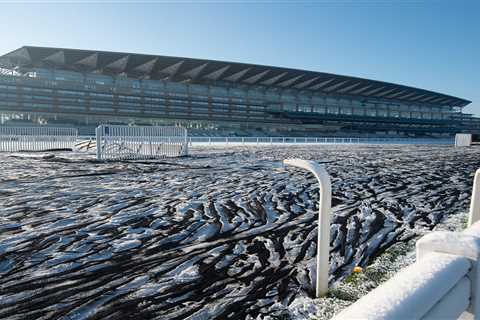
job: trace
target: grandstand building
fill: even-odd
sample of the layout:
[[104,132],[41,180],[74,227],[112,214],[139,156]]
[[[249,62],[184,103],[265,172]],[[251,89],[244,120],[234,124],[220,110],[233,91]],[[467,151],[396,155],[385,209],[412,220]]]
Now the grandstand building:
[[2,125],[35,124],[74,126],[79,128],[82,134],[92,134],[94,126],[104,123],[151,124],[182,124],[195,133],[218,131],[224,134],[249,135],[253,134],[278,135],[337,135],[359,136],[372,135],[395,136],[447,136],[459,132],[480,133],[480,119],[461,112],[471,101],[448,95],[397,84],[319,72],[249,64],[165,56],[84,50],[24,46],[0,57],[0,118]]

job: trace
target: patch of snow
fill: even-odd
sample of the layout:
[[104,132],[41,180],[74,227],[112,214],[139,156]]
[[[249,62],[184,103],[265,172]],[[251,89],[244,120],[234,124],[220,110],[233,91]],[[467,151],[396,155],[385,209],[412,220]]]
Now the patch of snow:
[[126,240],[128,241],[121,240],[117,240],[113,242],[112,246],[113,248],[113,252],[120,252],[130,250],[138,247],[142,245],[142,242],[139,240]]

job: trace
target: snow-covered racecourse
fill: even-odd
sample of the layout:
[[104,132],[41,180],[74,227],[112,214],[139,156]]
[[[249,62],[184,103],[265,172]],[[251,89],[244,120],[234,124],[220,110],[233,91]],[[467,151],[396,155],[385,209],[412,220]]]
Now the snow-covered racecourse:
[[324,166],[331,178],[332,202],[329,281],[331,286],[350,275],[355,266],[365,267],[393,244],[406,241],[427,232],[444,219],[468,211],[474,172],[480,165],[477,148],[455,148],[451,146],[350,144],[346,145],[318,145],[233,147],[192,147],[190,157],[147,161],[96,162],[93,154],[75,153],[1,153],[0,194],[0,319],[41,318],[84,319],[88,318],[197,319],[236,319],[290,316],[289,306],[300,296],[315,296],[315,279],[319,185],[314,176],[303,170],[287,170],[282,164],[283,159],[298,158],[316,161]]
[[432,232],[419,239],[416,243],[416,261],[408,267],[403,269],[390,279],[335,316],[334,320],[359,318],[360,319],[478,319],[480,315],[480,283],[479,279],[480,261],[480,230],[478,194],[480,169],[476,171],[473,186],[467,227],[463,232],[437,231]]

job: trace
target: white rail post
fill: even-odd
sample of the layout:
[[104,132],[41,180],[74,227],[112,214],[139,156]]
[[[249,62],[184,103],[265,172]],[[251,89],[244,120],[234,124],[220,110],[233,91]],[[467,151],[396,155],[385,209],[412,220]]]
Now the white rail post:
[[479,187],[480,181],[480,169],[478,169],[475,174],[474,179],[471,198],[470,208],[469,213],[468,226],[470,226],[474,223],[480,220],[480,185]]
[[284,165],[292,166],[304,169],[310,171],[317,179],[320,185],[319,213],[318,224],[317,252],[316,289],[316,297],[320,297],[326,295],[328,291],[329,254],[330,244],[330,225],[331,203],[331,183],[330,178],[324,167],[313,161],[298,159],[287,159],[283,161]]
[[[184,128],[183,131],[184,129],[184,135],[185,143],[184,141],[185,145],[182,153],[182,156],[187,156],[188,154],[188,144],[189,146],[188,139],[188,134],[187,129]],[[190,142],[191,144],[191,141]]]
[[101,146],[102,148],[101,141],[101,132],[103,128],[103,126],[100,126],[96,128],[96,156],[97,160],[101,160]]

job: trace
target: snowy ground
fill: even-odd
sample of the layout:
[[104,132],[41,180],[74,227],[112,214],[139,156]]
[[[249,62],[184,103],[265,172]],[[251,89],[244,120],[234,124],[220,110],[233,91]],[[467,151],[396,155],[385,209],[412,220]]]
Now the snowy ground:
[[[406,242],[397,242],[390,247],[363,270],[359,273],[353,273],[340,281],[336,282],[330,289],[329,293],[325,298],[316,299],[303,295],[298,295],[293,302],[289,305],[290,317],[299,320],[305,320],[309,319],[318,320],[326,320],[338,313],[344,308],[350,305],[373,289],[392,277],[401,269],[415,262],[415,242],[418,237],[431,231],[430,230],[417,230],[418,236]],[[467,225],[468,213],[464,212],[449,216],[444,220],[435,226],[433,230],[463,231]]]
[[[480,165],[478,150],[474,148],[457,149],[447,146],[323,146],[194,148],[190,158],[161,161],[95,163],[92,155],[61,153],[51,157],[40,154],[0,154],[0,319],[43,318],[84,319],[89,318],[150,318],[165,319],[284,318],[317,315],[324,318],[386,278],[389,272],[378,269],[394,260],[399,265],[408,263],[408,252],[414,237],[430,230],[447,218],[467,210],[474,172]],[[323,162],[332,177],[333,205],[330,282],[336,286],[329,298],[313,304],[308,295],[314,293],[310,284],[314,266],[318,189],[315,179],[301,171],[281,168],[281,159],[299,157]],[[387,249],[387,254],[381,256],[359,276],[350,276],[354,265],[365,267]],[[366,277],[378,277],[378,282]]]

